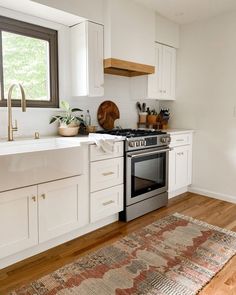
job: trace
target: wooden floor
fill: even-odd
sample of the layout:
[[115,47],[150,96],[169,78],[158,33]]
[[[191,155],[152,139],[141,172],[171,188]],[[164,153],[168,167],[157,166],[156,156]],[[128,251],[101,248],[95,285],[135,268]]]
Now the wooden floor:
[[[71,262],[85,254],[95,250],[115,241],[120,238],[156,220],[172,213],[177,212],[208,222],[208,223],[236,231],[236,205],[190,193],[186,193],[170,201],[168,207],[157,210],[131,222],[127,223],[119,222],[114,223],[96,231],[52,249],[9,267],[0,271],[0,295],[4,295],[13,289],[49,273],[66,264]],[[236,255],[199,294],[203,295],[236,295]]]

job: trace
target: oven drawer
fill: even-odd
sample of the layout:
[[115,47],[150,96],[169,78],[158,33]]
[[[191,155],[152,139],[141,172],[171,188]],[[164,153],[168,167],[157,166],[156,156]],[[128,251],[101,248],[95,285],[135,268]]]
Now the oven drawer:
[[91,217],[90,215],[91,222],[94,222],[119,212],[123,210],[123,184],[108,189],[97,192],[91,194],[91,200],[90,204],[91,208],[90,207]]
[[171,135],[171,142],[170,146],[173,147],[185,145],[190,145],[191,143],[191,138],[192,134],[191,133],[188,133],[184,134],[177,134]]
[[93,192],[105,189],[114,186],[118,185],[123,183],[123,169],[124,165],[123,161],[124,161],[123,157],[121,158],[117,158],[101,161],[96,162],[92,162],[90,165],[90,191]]
[[112,153],[107,153],[105,152],[100,148],[95,145],[91,145],[90,148],[90,160],[91,162],[96,161],[108,159],[118,157],[123,157],[123,141],[121,142],[115,142],[114,147],[114,152]]

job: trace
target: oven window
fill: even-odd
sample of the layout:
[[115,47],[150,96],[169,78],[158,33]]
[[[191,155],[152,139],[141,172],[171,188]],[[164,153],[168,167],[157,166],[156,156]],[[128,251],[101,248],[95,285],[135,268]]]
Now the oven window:
[[131,197],[133,198],[147,192],[165,187],[166,185],[166,153],[164,152],[155,155],[145,156],[138,158],[134,158],[132,161],[132,167],[131,171],[132,175],[131,188]]

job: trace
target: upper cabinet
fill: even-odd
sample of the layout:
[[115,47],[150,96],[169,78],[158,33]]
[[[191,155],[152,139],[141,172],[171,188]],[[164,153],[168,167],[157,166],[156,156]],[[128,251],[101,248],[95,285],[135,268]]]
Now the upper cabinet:
[[163,100],[175,100],[175,91],[176,69],[176,50],[177,49],[157,43],[155,45],[156,61],[155,65],[158,70],[152,75],[148,75],[148,98]]
[[156,70],[154,74],[144,77],[136,77],[132,78],[131,83],[131,93],[132,99],[146,99],[169,100],[175,100],[175,92],[176,82],[175,84],[176,76],[176,49],[174,48],[157,43],[155,43],[155,66]]
[[103,31],[103,26],[89,21],[85,21],[71,28],[71,57],[72,79],[72,96],[78,96],[101,97],[104,95],[104,72],[103,68],[104,50],[103,46],[104,42]]

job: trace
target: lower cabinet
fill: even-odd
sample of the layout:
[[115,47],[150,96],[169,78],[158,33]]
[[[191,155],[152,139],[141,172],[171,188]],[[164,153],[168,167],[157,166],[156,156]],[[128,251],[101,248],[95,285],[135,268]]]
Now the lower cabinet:
[[69,232],[78,228],[84,226],[84,215],[88,214],[85,208],[81,208],[83,203],[82,197],[87,197],[79,193],[82,191],[82,175],[61,180],[14,190],[6,192],[0,193],[0,259],[21,251]]
[[182,147],[174,148],[174,150],[170,151],[169,157],[170,163],[169,186],[172,190],[176,190],[187,186],[191,184],[191,146],[184,146]]
[[123,210],[123,184],[111,188],[93,193],[91,193],[91,222],[93,222],[104,218],[121,211]]
[[[190,134],[182,134],[171,136],[171,150],[169,153],[169,193],[172,193],[178,190],[183,189],[190,185],[192,180],[192,133]],[[176,196],[173,193],[172,196]]]
[[39,242],[43,242],[71,231],[78,228],[80,226],[79,205],[79,195],[81,183],[81,177],[80,176],[47,183],[38,186],[38,202],[39,224]]
[[0,193],[0,259],[10,255],[30,247],[38,244],[38,234],[37,211],[37,186],[33,186],[24,188],[2,193]]

